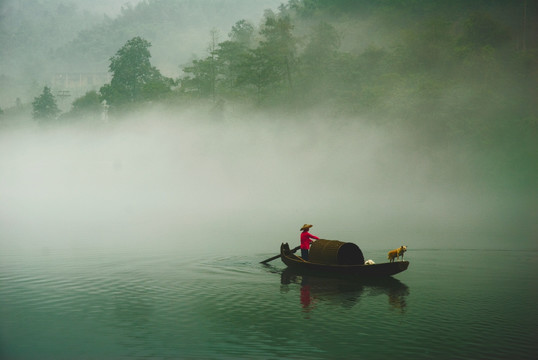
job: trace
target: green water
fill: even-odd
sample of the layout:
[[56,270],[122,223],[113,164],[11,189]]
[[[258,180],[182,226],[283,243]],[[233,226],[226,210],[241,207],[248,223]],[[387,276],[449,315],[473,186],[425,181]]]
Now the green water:
[[[144,253],[84,251],[14,252],[0,255],[0,358],[5,359],[278,359],[384,359],[389,358],[424,359],[536,359],[538,354],[537,261],[538,252],[508,251],[414,249],[407,252],[410,268],[389,280],[365,284],[348,280],[304,277],[288,272],[278,259],[265,266],[257,262],[274,254],[258,254],[235,256],[186,256],[174,251],[149,251]],[[383,261],[384,251],[364,254],[378,262]]]

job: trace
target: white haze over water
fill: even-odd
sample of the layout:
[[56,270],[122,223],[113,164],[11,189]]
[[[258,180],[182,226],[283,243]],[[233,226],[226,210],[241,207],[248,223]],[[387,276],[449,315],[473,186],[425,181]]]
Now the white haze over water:
[[400,132],[377,129],[356,123],[337,124],[323,119],[294,120],[255,115],[216,120],[202,119],[192,111],[179,114],[149,112],[126,120],[92,126],[82,125],[34,126],[0,130],[0,251],[72,249],[129,249],[143,252],[151,249],[180,252],[237,253],[259,255],[278,251],[281,242],[298,243],[299,228],[305,222],[314,224],[312,232],[320,237],[357,243],[363,250],[390,249],[405,243],[409,248],[535,248],[535,242],[529,237],[527,218],[520,219],[526,201],[510,193],[502,194],[468,175],[467,165],[458,163],[459,154],[453,150],[440,151],[436,154],[418,151]]

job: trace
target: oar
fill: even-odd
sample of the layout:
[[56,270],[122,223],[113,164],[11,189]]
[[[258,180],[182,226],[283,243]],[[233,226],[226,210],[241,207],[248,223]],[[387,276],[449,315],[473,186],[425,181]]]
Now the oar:
[[[280,254],[275,256],[274,256],[265,260],[260,262],[261,263],[265,264],[266,263],[275,259],[279,258],[281,256]],[[291,248],[291,253],[295,253],[299,248],[300,250],[300,246],[298,246],[296,247],[292,249]]]

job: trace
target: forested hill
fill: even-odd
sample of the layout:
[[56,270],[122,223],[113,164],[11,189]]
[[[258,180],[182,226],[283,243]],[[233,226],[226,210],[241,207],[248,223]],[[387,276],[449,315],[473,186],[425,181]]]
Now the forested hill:
[[[467,0],[421,0],[405,1],[383,0],[292,0],[265,12],[259,2],[247,0],[146,0],[134,6],[125,6],[118,18],[108,18],[77,33],[72,40],[60,42],[55,48],[49,40],[36,56],[26,56],[23,61],[31,71],[24,73],[39,77],[54,69],[83,72],[107,71],[112,57],[125,42],[135,37],[141,37],[151,43],[151,64],[175,82],[164,97],[162,91],[172,80],[159,84],[159,99],[178,104],[193,99],[211,102],[245,102],[264,108],[272,107],[299,110],[322,106],[335,115],[358,116],[378,122],[398,122],[439,137],[466,135],[485,142],[512,132],[514,137],[529,133],[528,128],[536,125],[537,112],[537,1]],[[216,33],[210,31],[226,22],[229,27]],[[141,94],[140,99],[156,101],[152,94]],[[106,99],[114,107],[114,99]],[[9,78],[13,71],[2,75]]]
[[280,0],[266,0],[262,2],[249,0],[145,0],[133,5],[124,6],[119,16],[113,19],[108,18],[98,26],[82,31],[71,41],[56,49],[55,58],[64,65],[79,70],[81,65],[92,67],[93,71],[106,70],[109,58],[128,40],[136,36],[143,37],[152,43],[152,57],[155,64],[162,71],[170,76],[177,76],[180,66],[197,54],[202,55],[207,47],[208,39],[211,30],[216,29],[223,38],[237,20],[244,18],[254,21],[258,20],[266,7],[277,7]]
[[142,36],[152,43],[152,60],[168,76],[178,76],[179,66],[198,54],[203,56],[211,29],[215,28],[221,31],[223,37],[237,19],[245,18],[255,22],[261,18],[264,9],[279,6],[280,0],[253,1],[249,0],[113,0],[1,0],[0,5],[0,98],[0,107],[5,109],[14,105],[18,97],[26,104],[42,90],[44,85],[49,85],[54,74],[62,72],[81,73],[104,73],[108,71],[109,59],[126,41],[136,36]]
[[[378,0],[289,0],[289,7],[295,10],[297,17],[301,19],[330,19],[341,24],[352,23],[361,23],[365,25],[362,29],[372,30],[373,42],[382,39],[389,42],[399,39],[398,32],[411,29],[422,23],[434,21],[447,21],[454,24],[453,34],[459,32],[465,20],[470,16],[477,13],[486,14],[496,22],[504,30],[508,30],[514,48],[535,48],[538,44],[538,0],[518,0],[514,1],[496,0],[424,0],[402,1]],[[484,36],[487,29],[483,27],[481,36]],[[495,32],[488,35],[492,37],[499,35]]]
[[[291,0],[274,11],[265,11],[259,24],[239,19],[225,37],[210,35],[205,40],[206,50],[198,54],[198,58],[182,68],[183,73],[176,81],[177,86],[167,94],[163,91],[166,81],[139,95],[140,99],[164,99],[167,103],[183,104],[191,100],[202,101],[219,106],[223,104],[247,103],[263,109],[279,109],[295,113],[322,110],[331,117],[393,126],[409,133],[427,147],[433,144],[457,144],[475,147],[486,153],[491,162],[487,168],[501,163],[528,185],[534,169],[530,164],[536,161],[538,112],[537,1],[442,1],[420,0],[410,1],[368,0]],[[112,85],[101,88],[112,108],[125,100]]]
[[[34,61],[30,75],[44,75],[46,57],[54,60],[50,68],[111,71],[111,82],[73,102],[72,119],[84,112],[97,119],[102,111],[101,102],[106,100],[112,114],[151,104],[161,103],[180,108],[186,104],[207,104],[220,110],[231,104],[246,104],[257,109],[285,111],[295,114],[318,113],[322,110],[329,120],[344,119],[390,127],[410,133],[424,145],[441,144],[472,146],[486,153],[494,154],[492,164],[502,163],[530,185],[538,158],[538,1],[470,0],[291,0],[264,12],[259,2],[248,0],[147,0],[123,9],[118,17],[86,28],[71,40],[45,51],[37,40],[35,45],[45,57],[26,56],[27,65]],[[212,31],[225,21],[229,23],[229,29]],[[254,20],[246,18],[246,14],[255,14]],[[138,61],[139,67],[130,65],[132,60]],[[3,33],[2,42],[10,38]]]
[[[260,29],[236,29],[235,38],[214,44],[212,54],[184,68],[186,75],[182,80],[182,90],[192,96],[229,99],[250,98],[265,106],[289,105],[296,109],[328,104],[343,114],[365,115],[370,118],[400,121],[435,134],[470,134],[491,142],[491,134],[506,135],[506,130],[520,132],[536,121],[537,111],[537,8],[537,1],[442,1],[420,0],[410,1],[366,0],[291,0],[276,13],[266,12]],[[238,35],[250,33],[247,41],[238,41]]]
[[[425,0],[403,1],[381,0],[289,0],[288,9],[297,33],[301,33],[303,41],[298,46],[297,70],[293,91],[298,101],[313,107],[321,103],[331,104],[344,113],[357,115],[364,121],[394,125],[403,130],[413,132],[417,143],[432,145],[452,144],[484,154],[482,161],[474,165],[502,183],[499,171],[511,175],[511,186],[533,189],[538,170],[538,53],[538,1],[468,0]],[[329,27],[334,29],[333,36],[327,36]]]

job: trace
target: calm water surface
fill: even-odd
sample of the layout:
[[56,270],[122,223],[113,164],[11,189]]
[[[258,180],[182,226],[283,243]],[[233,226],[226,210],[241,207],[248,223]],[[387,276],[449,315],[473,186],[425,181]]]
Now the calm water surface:
[[[232,359],[236,358],[261,359],[293,358],[298,359],[382,359],[392,357],[411,359],[538,359],[537,261],[538,251],[409,250],[405,258],[411,262],[409,270],[386,281],[367,283],[338,279],[304,277],[287,271],[279,259],[266,266],[257,263],[274,254],[255,254],[247,256],[186,256],[174,251],[159,253],[153,250],[143,254],[88,251],[52,251],[33,254],[18,252],[0,254],[0,359],[174,359]],[[385,251],[364,254],[378,262],[384,261]]]

